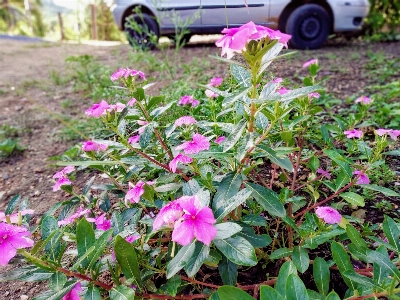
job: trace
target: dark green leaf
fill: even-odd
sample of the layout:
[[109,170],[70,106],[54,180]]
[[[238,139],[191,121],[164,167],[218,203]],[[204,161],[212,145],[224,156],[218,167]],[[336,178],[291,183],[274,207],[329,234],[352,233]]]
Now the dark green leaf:
[[210,249],[210,247],[196,240],[194,252],[190,258],[187,262],[184,268],[184,269],[189,277],[194,277],[204,262],[205,262],[209,255]]
[[353,290],[356,290],[356,283],[350,279],[349,279],[342,274],[347,271],[354,271],[354,269],[350,261],[350,259],[347,253],[342,245],[334,241],[331,244],[331,250],[333,258],[340,272],[343,276],[343,278],[347,286]]
[[362,239],[361,235],[358,230],[351,225],[352,224],[347,224],[346,229],[347,234],[351,241],[357,248],[361,249],[365,249],[368,247],[366,242]]
[[220,274],[222,281],[224,285],[228,285],[235,286],[237,281],[238,272],[237,269],[237,265],[229,260],[224,256],[223,256],[221,261],[218,265],[219,274]]
[[278,292],[278,291],[271,287],[272,286],[261,285],[260,288],[260,300],[284,300],[284,299]]
[[114,249],[116,258],[121,267],[123,273],[127,279],[134,279],[137,285],[141,287],[141,279],[139,267],[135,248],[128,242],[123,238],[121,236],[117,236],[115,240]]
[[111,218],[112,225],[111,228],[113,228],[113,235],[115,236],[117,235],[124,230],[124,224],[121,215],[116,211],[114,211]]
[[218,295],[220,299],[221,300],[253,300],[255,299],[242,290],[238,288],[231,286],[221,286],[218,290]]
[[90,260],[88,268],[90,270],[95,264],[98,258],[102,255],[105,248],[112,234],[112,230],[111,229],[107,231],[106,231],[103,233],[101,235],[96,241],[95,245],[95,249],[93,253],[90,257],[89,260]]
[[142,134],[140,134],[140,137],[139,144],[141,148],[141,149],[145,149],[150,143],[153,135],[153,128],[154,124],[150,123],[151,124],[147,124]]
[[[385,267],[378,264],[375,264],[373,267],[373,276],[374,282],[375,282],[380,285],[385,283],[389,283],[389,282],[394,279],[391,278],[389,279],[390,270]],[[378,252],[385,256],[387,256],[387,252],[386,248],[382,245],[376,249],[376,252]]]
[[316,156],[312,156],[309,162],[309,166],[313,173],[315,173],[317,169],[318,169],[320,165],[320,161],[319,160]]
[[269,122],[268,118],[261,112],[257,112],[255,122],[256,127],[262,130],[266,130],[268,126]]
[[399,228],[397,224],[393,219],[388,216],[385,216],[385,218],[382,224],[383,230],[390,244],[397,249],[397,252],[400,253],[400,239],[399,241],[400,232]]
[[343,276],[347,277],[347,278],[364,286],[368,287],[372,287],[377,288],[374,283],[373,280],[365,276],[363,276],[357,273],[353,270],[349,270],[351,271],[345,271],[343,274]]
[[246,119],[243,119],[239,121],[239,122],[235,127],[233,130],[226,139],[223,144],[223,152],[226,152],[235,146],[235,145],[242,136],[244,130],[245,130],[247,123]]
[[251,85],[251,75],[249,71],[247,69],[235,64],[231,64],[231,73],[232,75],[241,87],[250,87]]
[[373,184],[363,184],[362,186],[363,188],[371,190],[380,192],[386,196],[391,197],[400,197],[400,194],[388,188],[383,187]]
[[49,283],[49,287],[54,291],[60,291],[64,286],[67,281],[67,278],[65,274],[60,272],[55,272],[50,278]]
[[253,266],[257,264],[257,260],[253,246],[246,240],[241,237],[237,236],[221,240],[214,240],[213,243],[227,258],[233,262],[238,265]]
[[66,282],[64,286],[61,290],[54,292],[56,291],[48,291],[40,295],[33,298],[32,300],[61,300],[65,294],[66,294],[71,290],[73,289],[76,284],[76,282],[75,280],[71,280],[67,282]]
[[266,219],[263,217],[259,215],[253,214],[249,214],[251,215],[246,215],[242,217],[242,222],[247,224],[251,226],[266,226],[267,224]]
[[228,238],[242,230],[242,227],[239,225],[235,223],[230,222],[226,222],[224,223],[216,224],[215,227],[217,229],[217,233],[214,239],[224,239]]
[[308,269],[310,260],[309,259],[308,253],[305,249],[300,246],[295,246],[292,253],[292,258],[293,262],[297,269],[300,273],[303,273]]
[[169,279],[166,284],[165,284],[160,287],[160,291],[165,294],[172,296],[176,296],[178,289],[181,285],[181,279],[179,275],[175,275]]
[[110,299],[115,300],[130,300],[134,299],[135,293],[135,292],[133,289],[126,286],[123,286],[121,285],[111,289],[109,293],[110,297]]
[[11,215],[14,211],[17,206],[19,201],[20,201],[21,197],[19,194],[18,194],[13,197],[12,198],[8,204],[6,209],[5,211],[5,215]]
[[325,149],[324,152],[327,156],[331,159],[345,172],[349,179],[353,178],[352,177],[352,170],[349,165],[350,161],[342,156],[337,152],[334,150],[329,150]]
[[164,101],[165,97],[163,96],[154,96],[156,97],[152,97],[149,101],[147,105],[146,109],[149,110],[154,106],[159,104]]
[[296,268],[291,261],[286,261],[280,268],[275,288],[282,297],[286,299],[287,295],[286,284],[288,281],[289,276],[292,274],[297,274]]
[[42,239],[45,240],[52,235],[54,231],[57,231],[52,238],[48,241],[46,241],[45,249],[48,254],[49,252],[49,256],[52,260],[56,260],[59,253],[60,253],[61,249],[61,244],[59,240],[61,238],[61,234],[59,234],[58,226],[58,222],[57,221],[54,217],[48,215],[44,217],[43,216],[41,223],[41,227]]
[[340,300],[340,298],[336,292],[335,291],[331,291],[327,296],[325,299],[326,300]]
[[85,195],[88,193],[96,177],[97,176],[92,176],[86,183],[83,188],[82,190],[82,194]]
[[249,189],[244,188],[232,197],[223,199],[219,198],[218,201],[213,201],[214,213],[215,219],[216,217],[217,222],[219,222],[227,215],[232,211],[245,202],[252,193],[253,192]]
[[273,216],[284,217],[286,216],[286,212],[284,207],[280,200],[279,195],[273,191],[269,189],[259,185],[250,182],[246,182],[245,185],[252,190],[252,195],[256,200],[267,212]]
[[167,279],[171,278],[173,276],[183,268],[184,268],[194,253],[195,249],[195,241],[192,242],[192,243],[186,246],[182,247],[172,260],[168,263],[166,273]]
[[348,177],[347,173],[342,170],[341,170],[338,175],[334,182],[334,186],[335,186],[333,190],[336,192],[340,190],[342,188],[347,184],[350,182],[350,178]]
[[171,102],[165,105],[166,106],[161,106],[156,108],[150,112],[150,116],[154,117],[158,117],[159,116],[165,112],[170,108],[171,108],[172,105],[174,105],[174,102]]
[[293,172],[293,166],[291,162],[288,157],[284,156],[282,157],[277,155],[277,153],[272,149],[265,145],[261,144],[258,144],[256,148],[258,152],[253,156],[256,157],[268,157],[271,161],[273,163],[291,172]]
[[87,290],[84,297],[84,300],[101,300],[101,297],[100,292],[98,288],[94,286],[90,286]]
[[262,248],[268,246],[272,241],[271,237],[266,234],[257,235],[252,227],[248,226],[243,226],[243,229],[236,235],[242,237],[246,239],[253,247],[258,248]]
[[330,271],[329,266],[323,258],[317,257],[314,259],[313,268],[313,272],[314,280],[316,284],[318,290],[321,294],[325,295],[328,293],[329,289],[330,275]]
[[289,300],[309,300],[307,290],[304,284],[297,274],[290,274],[287,281],[286,286],[286,299]]
[[364,207],[365,205],[365,201],[363,197],[353,192],[344,192],[346,193],[341,193],[340,196],[346,200],[346,201],[352,205]]
[[374,267],[375,265],[379,265],[381,268],[385,268],[391,275],[395,276],[398,281],[400,280],[400,272],[394,264],[390,259],[387,253],[383,253],[378,251],[374,251],[367,249],[367,257],[374,263]]
[[[96,240],[93,228],[91,224],[84,218],[82,218],[78,223],[76,231],[77,248],[79,257],[83,256],[91,247],[95,245]],[[86,268],[89,264],[89,260],[85,258],[82,262],[82,266]]]
[[281,258],[285,257],[289,257],[292,253],[292,250],[288,249],[290,248],[280,248],[273,251],[269,257],[272,260]]

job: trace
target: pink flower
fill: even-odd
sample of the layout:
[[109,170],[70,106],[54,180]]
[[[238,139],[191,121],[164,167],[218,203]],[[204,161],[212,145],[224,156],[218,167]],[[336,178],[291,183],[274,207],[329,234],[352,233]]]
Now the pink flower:
[[215,143],[220,144],[227,139],[226,138],[225,136],[220,136],[216,138]]
[[59,178],[53,187],[53,191],[55,192],[61,189],[61,186],[67,185],[71,185],[72,183],[72,181],[67,177],[63,177]]
[[283,79],[281,78],[277,78],[271,81],[274,83],[279,83],[283,82]]
[[192,137],[192,141],[186,142],[185,142],[177,147],[176,146],[176,150],[181,150],[183,149],[186,154],[195,154],[199,152],[204,150],[208,150],[210,146],[210,144],[208,140],[205,136],[195,133]]
[[136,235],[132,236],[128,236],[124,239],[128,242],[131,243],[135,241],[140,238],[140,235]]
[[354,130],[350,130],[344,131],[344,135],[345,134],[347,138],[361,138],[362,136],[362,131],[360,130],[352,129]]
[[193,117],[189,116],[185,116],[178,118],[175,122],[174,124],[177,126],[188,125],[197,123],[197,122]]
[[284,34],[279,31],[275,31],[269,28],[262,26],[255,25],[252,21],[248,23],[243,25],[238,28],[232,28],[228,29],[226,28],[222,31],[223,37],[216,42],[216,46],[222,48],[221,55],[223,57],[226,53],[229,60],[236,53],[240,53],[245,47],[248,42],[252,40],[259,40],[263,38],[276,39],[287,47],[287,43],[291,36],[286,34]]
[[283,94],[285,94],[289,92],[291,90],[288,90],[284,87],[280,87],[280,90],[279,88],[278,93],[282,95]]
[[371,103],[372,101],[371,99],[365,96],[362,96],[358,98],[355,101],[355,103],[361,103],[366,105]]
[[107,145],[98,143],[94,141],[85,141],[82,146],[82,150],[87,152],[92,151],[105,151],[108,147]]
[[313,98],[319,98],[320,96],[321,95],[317,92],[313,92],[309,94],[308,95],[308,99],[311,100]]
[[370,184],[370,182],[369,178],[366,174],[359,170],[357,170],[353,172],[353,175],[355,175],[359,176],[357,182],[355,183],[361,185],[364,184]]
[[138,203],[140,200],[140,196],[144,194],[144,188],[142,187],[146,184],[142,181],[139,181],[133,188],[128,190],[125,197],[125,203],[128,203],[128,201],[132,203]]
[[72,290],[70,290],[67,294],[63,296],[62,300],[80,300],[79,292],[83,291],[82,290],[80,282],[77,282]]
[[184,155],[180,153],[173,159],[172,159],[170,163],[169,162],[169,166],[173,173],[176,173],[177,166],[179,162],[184,164],[188,164],[192,162],[193,160],[192,158]]
[[207,89],[205,92],[206,96],[209,98],[214,98],[218,97],[218,94],[217,94],[212,91]]
[[121,68],[119,69],[111,75],[110,79],[113,81],[115,81],[121,78],[122,77],[127,78],[130,76],[134,77],[134,76],[138,75],[140,77],[144,80],[146,80],[146,78],[143,72],[142,71],[132,70],[128,68]]
[[106,231],[111,228],[111,221],[106,219],[105,217],[105,213],[96,218],[87,218],[85,219],[89,222],[94,222],[96,225],[96,229],[99,230]]
[[386,134],[387,134],[392,138],[390,139],[396,140],[399,135],[400,137],[400,130],[386,129],[377,129],[376,132],[377,135],[382,136]]
[[140,135],[135,135],[133,136],[128,138],[128,143],[130,144],[134,144],[139,142],[140,140]]
[[320,218],[324,220],[326,223],[331,224],[340,223],[342,218],[341,214],[335,209],[330,207],[318,207],[315,211],[316,215]]
[[125,104],[119,102],[114,105],[110,105],[110,110],[114,110],[118,112],[122,112],[125,107],[126,107]]
[[166,205],[160,210],[153,223],[153,231],[156,231],[164,225],[165,225],[170,228],[173,228],[174,224],[184,213],[184,212],[179,203],[178,200],[174,200]]
[[207,245],[209,245],[216,235],[217,231],[213,224],[216,223],[212,210],[208,207],[200,207],[200,202],[197,196],[193,196],[184,196],[176,200],[178,202],[184,213],[182,217],[175,222],[174,229],[172,233],[172,240],[184,246],[188,245],[192,242],[193,237]]
[[29,238],[31,235],[29,231],[25,227],[17,226],[6,223],[0,223],[0,266],[6,266],[9,262],[16,254],[17,249],[25,248],[33,246],[34,241]]
[[137,120],[137,124],[141,126],[137,131],[140,135],[141,134],[145,131],[146,126],[148,123],[147,121],[141,120]]
[[99,103],[95,103],[92,107],[85,111],[86,116],[89,117],[95,117],[97,118],[101,116],[101,115],[105,115],[107,110],[110,109],[110,105],[104,100],[103,100]]
[[316,174],[317,173],[321,174],[328,179],[331,179],[331,174],[327,171],[324,170],[320,168],[316,170]]
[[137,101],[135,98],[132,98],[127,104],[127,106],[129,106],[133,107]]
[[127,69],[124,68],[120,68],[110,76],[110,78],[112,81],[116,81],[117,80],[123,76],[124,76],[125,73]]
[[76,213],[73,214],[67,218],[63,220],[59,221],[58,222],[58,226],[67,225],[73,223],[75,220],[84,215],[86,215],[90,213],[90,211],[89,209],[85,209],[85,210],[81,207],[80,206]]
[[302,67],[305,68],[306,68],[313,64],[318,64],[318,60],[316,59],[312,59],[304,63]]
[[378,129],[376,130],[375,131],[378,136],[381,136],[385,135],[390,131],[386,129]]
[[62,170],[58,172],[53,175],[53,179],[58,179],[64,177],[68,176],[66,175],[71,173],[76,170],[74,166],[66,166],[66,167],[62,169]]
[[208,84],[210,86],[217,87],[221,85],[223,81],[223,78],[221,77],[213,77]]
[[200,102],[192,97],[193,96],[186,95],[184,96],[182,96],[178,102],[178,105],[192,105],[192,107],[198,106]]
[[[18,223],[19,215],[20,214],[22,215],[20,216],[29,215],[30,215],[34,213],[34,210],[29,209],[27,210],[23,210],[18,212],[20,213],[15,213],[7,216],[9,217],[11,223]],[[7,222],[7,217],[4,212],[0,212],[0,222]]]

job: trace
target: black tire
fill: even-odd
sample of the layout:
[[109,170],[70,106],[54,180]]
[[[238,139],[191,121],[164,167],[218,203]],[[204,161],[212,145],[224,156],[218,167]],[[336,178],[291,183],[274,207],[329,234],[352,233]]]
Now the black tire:
[[290,15],[286,23],[286,33],[292,35],[289,44],[295,48],[302,49],[316,49],[322,46],[323,43],[327,40],[331,26],[331,18],[324,8],[315,4],[305,4],[295,9]]
[[159,29],[158,25],[156,21],[153,17],[147,14],[144,13],[140,14],[134,14],[126,18],[125,29],[127,36],[129,42],[132,47],[144,50],[154,49],[158,43],[159,35]]

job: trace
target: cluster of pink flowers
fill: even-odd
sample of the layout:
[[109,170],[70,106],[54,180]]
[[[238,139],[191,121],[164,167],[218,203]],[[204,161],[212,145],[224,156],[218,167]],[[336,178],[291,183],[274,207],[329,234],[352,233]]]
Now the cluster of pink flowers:
[[199,198],[195,196],[183,196],[171,202],[162,208],[156,217],[153,223],[153,232],[159,229],[164,225],[169,228],[173,228],[172,236],[172,240],[184,246],[190,244],[194,238],[202,242],[207,245],[210,245],[211,241],[216,237],[217,229],[212,225],[216,223],[212,210],[208,207],[201,207]]
[[353,175],[359,176],[357,182],[355,183],[361,185],[364,184],[370,184],[370,180],[368,176],[363,172],[359,170],[357,170],[353,172]]
[[321,206],[316,209],[315,212],[318,217],[318,218],[323,219],[326,223],[331,224],[340,223],[342,218],[341,214],[335,209],[330,207],[325,207]]
[[316,64],[318,64],[318,60],[316,59],[312,59],[304,63],[302,67],[305,68],[306,68],[314,64],[318,65]]
[[131,76],[132,77],[138,75],[141,79],[146,80],[145,74],[141,71],[134,70],[127,68],[119,68],[118,70],[111,75],[110,79],[113,81],[115,81],[121,78],[122,77],[126,79],[127,78]]
[[309,94],[308,95],[308,99],[311,100],[313,98],[319,98],[320,96],[321,95],[317,92],[313,92]]
[[386,129],[378,129],[375,131],[378,136],[390,135],[391,139],[396,140],[399,135],[400,137],[400,130]]
[[86,152],[95,151],[105,151],[108,147],[107,145],[95,142],[96,141],[84,141],[82,145],[82,150]]
[[344,135],[345,134],[347,138],[361,138],[363,133],[362,132],[361,130],[353,129],[351,130],[344,131]]
[[241,53],[244,49],[247,43],[252,40],[260,40],[264,38],[268,38],[272,40],[278,40],[287,47],[287,44],[291,36],[271,29],[263,26],[256,25],[252,22],[243,25],[238,28],[232,28],[230,29],[226,28],[222,31],[223,37],[216,42],[216,46],[222,48],[221,56],[224,56],[226,53],[228,60],[234,56],[234,53]]
[[86,215],[90,213],[90,210],[88,209],[83,209],[83,207],[79,207],[79,208],[77,211],[77,212],[66,218],[64,220],[58,221],[58,226],[67,225],[72,223],[76,221],[75,220],[81,217],[82,216]]
[[137,185],[132,186],[130,185],[131,188],[128,191],[125,196],[125,202],[127,205],[128,201],[132,203],[137,203],[140,201],[140,197],[144,194],[144,186],[145,184],[150,185],[154,185],[154,182],[152,181],[147,181],[146,183],[142,181],[139,181],[135,184]]
[[210,143],[208,139],[204,136],[200,134],[197,133],[192,136],[192,140],[187,142],[185,142],[180,145],[176,147],[176,150],[183,150],[187,154],[195,154],[201,151],[208,150],[210,146]]
[[174,122],[175,126],[179,126],[186,125],[196,124],[197,122],[193,117],[189,116],[184,116],[179,118]]
[[30,239],[31,233],[25,227],[9,224],[4,222],[0,222],[0,265],[3,266],[7,265],[12,258],[16,255],[17,249],[27,248],[33,246],[34,241]]
[[180,106],[187,105],[192,105],[190,106],[195,107],[200,104],[200,102],[189,95],[184,95],[186,96],[182,96],[178,102],[178,105],[182,105]]
[[68,174],[73,173],[71,172],[75,171],[75,167],[73,166],[67,166],[60,171],[58,172],[53,175],[53,179],[58,179],[53,187],[53,191],[57,191],[60,190],[61,186],[66,185],[71,185],[72,183],[70,179],[68,178]]
[[[113,110],[117,112],[122,112],[123,110],[126,106],[125,104],[119,102],[115,104],[110,104],[106,102],[108,101],[102,100],[101,102],[93,104],[92,107],[86,110],[85,113],[87,117],[93,117],[98,118],[102,116],[107,114],[107,112],[113,111]],[[133,98],[128,102],[128,106],[132,106],[135,104],[136,100],[137,99]]]
[[371,99],[365,96],[362,96],[358,98],[355,101],[355,103],[361,103],[366,105],[371,103],[372,101]]
[[95,218],[87,218],[85,219],[89,222],[95,223],[96,224],[96,228],[97,230],[106,231],[111,228],[111,221],[105,218],[105,213]]

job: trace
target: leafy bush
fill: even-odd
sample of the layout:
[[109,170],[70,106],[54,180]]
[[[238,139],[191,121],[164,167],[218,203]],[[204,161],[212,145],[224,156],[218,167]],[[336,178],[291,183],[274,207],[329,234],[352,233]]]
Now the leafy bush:
[[[290,36],[250,23],[226,33],[217,43],[228,58],[217,58],[230,64],[232,82],[228,83],[221,78],[213,78],[205,87],[207,97],[197,99],[187,94],[179,100],[169,101],[163,96],[147,96],[146,91],[149,85],[143,72],[122,67],[111,75],[111,80],[124,84],[117,89],[126,93],[114,105],[103,100],[85,111],[86,117],[100,119],[113,134],[105,139],[93,138],[82,143],[80,160],[69,159],[77,156],[75,147],[60,165],[66,166],[54,175],[54,191],[64,190],[71,198],[57,204],[43,215],[38,226],[29,226],[29,216],[32,212],[22,205],[17,209],[19,198],[14,198],[0,218],[1,249],[0,264],[7,265],[18,252],[29,264],[1,275],[0,280],[48,281],[50,290],[34,299],[78,298],[79,294],[88,299],[137,299],[180,299],[263,299],[365,299],[377,297],[399,298],[400,272],[398,268],[400,228],[395,219],[386,215],[381,227],[341,213],[365,206],[365,189],[387,197],[400,197],[398,193],[373,181],[368,175],[384,163],[385,156],[398,154],[394,142],[400,135],[400,130],[379,128],[369,135],[362,124],[375,100],[364,96],[354,100],[358,111],[345,117],[335,116],[334,123],[326,123],[322,108],[316,104],[321,87],[317,85],[318,61],[314,59],[303,64],[311,75],[304,79],[304,87],[292,90],[282,86],[283,79],[265,76],[265,71],[279,56]],[[74,182],[76,172],[87,168],[94,169],[93,176],[81,189]],[[244,63],[229,59],[236,53],[243,55]],[[244,274],[256,275],[249,284],[244,281]],[[179,111],[184,113],[177,118],[173,117]],[[347,288],[338,289],[339,283]]]

